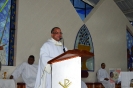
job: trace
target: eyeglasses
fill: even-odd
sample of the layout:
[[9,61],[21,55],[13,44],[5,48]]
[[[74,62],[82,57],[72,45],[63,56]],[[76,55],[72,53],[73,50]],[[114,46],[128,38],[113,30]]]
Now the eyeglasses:
[[61,32],[53,32],[53,34],[64,34]]

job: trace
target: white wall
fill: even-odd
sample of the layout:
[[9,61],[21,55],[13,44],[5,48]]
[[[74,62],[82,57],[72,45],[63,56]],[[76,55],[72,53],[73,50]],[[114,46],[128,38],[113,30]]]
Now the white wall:
[[[16,61],[16,65],[14,66],[3,66],[2,69],[8,69],[10,75],[16,67],[17,66],[21,63],[25,61],[27,61],[29,55],[31,55],[31,54],[35,56],[36,62],[34,63],[38,63],[39,55],[40,48],[45,41],[49,38],[50,38],[50,32],[53,27],[57,26],[61,28],[63,33],[64,33],[63,36],[65,40],[65,44],[68,48],[69,49],[73,49],[76,36],[77,33],[81,26],[85,23],[89,30],[92,37],[93,44],[94,48],[95,58],[95,72],[89,72],[89,77],[83,80],[87,82],[91,82],[95,81],[95,77],[96,71],[100,66],[101,62],[105,62],[107,65],[106,69],[110,68],[111,67],[119,67],[123,69],[121,70],[126,70],[126,26],[133,30],[133,29],[126,18],[112,0],[101,0],[101,2],[95,7],[91,13],[86,19],[84,22],[82,21],[76,12],[71,3],[70,0],[18,0],[17,11],[16,30],[17,28],[16,35],[16,44],[15,48],[16,52],[15,57]],[[20,78],[18,81],[22,81]]]
[[127,56],[126,51],[127,53],[126,35],[126,29],[128,26],[130,30],[133,31],[133,27],[130,24],[125,16],[117,6],[113,0],[100,0],[100,1],[97,5],[85,20],[86,21],[84,21],[90,32],[92,39],[94,48],[95,60],[95,72],[89,72],[89,77],[84,79],[83,80],[87,82],[93,82],[97,81],[96,78],[96,71],[101,67],[101,63],[103,63],[103,61],[106,65],[106,70],[109,71],[109,68],[121,68],[122,71],[126,71],[127,69]]

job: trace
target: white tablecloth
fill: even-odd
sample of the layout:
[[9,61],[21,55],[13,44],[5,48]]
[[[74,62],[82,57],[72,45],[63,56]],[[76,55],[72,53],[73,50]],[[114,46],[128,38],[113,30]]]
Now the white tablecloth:
[[15,88],[15,83],[13,79],[0,79],[0,88]]

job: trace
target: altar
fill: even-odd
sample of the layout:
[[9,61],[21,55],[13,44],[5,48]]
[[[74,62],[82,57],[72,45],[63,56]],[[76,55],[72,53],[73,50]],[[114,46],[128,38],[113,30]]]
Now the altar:
[[15,83],[13,79],[0,79],[0,88],[16,88],[16,87]]

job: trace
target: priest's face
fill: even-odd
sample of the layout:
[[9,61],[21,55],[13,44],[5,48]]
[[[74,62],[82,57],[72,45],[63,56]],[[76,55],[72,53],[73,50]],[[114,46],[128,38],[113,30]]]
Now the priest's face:
[[60,41],[61,37],[62,39],[62,34],[61,29],[57,28],[55,29],[54,30],[51,34],[51,36],[54,40],[59,41]]
[[104,62],[101,66],[102,69],[105,69],[105,65]]
[[28,64],[32,65],[34,62],[34,58],[29,57],[28,60]]

